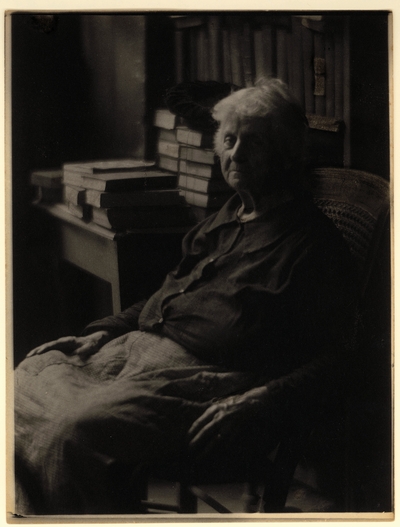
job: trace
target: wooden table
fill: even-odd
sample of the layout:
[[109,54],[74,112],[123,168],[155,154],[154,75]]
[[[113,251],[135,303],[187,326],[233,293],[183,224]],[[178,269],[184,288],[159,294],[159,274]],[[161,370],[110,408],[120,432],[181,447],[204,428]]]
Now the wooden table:
[[58,257],[111,284],[112,312],[117,313],[135,301],[139,300],[157,288],[167,272],[171,270],[180,259],[181,239],[190,227],[147,229],[138,229],[123,233],[117,233],[90,222],[86,222],[72,215],[64,204],[42,204],[34,207],[44,215],[42,221],[46,223],[48,240]]

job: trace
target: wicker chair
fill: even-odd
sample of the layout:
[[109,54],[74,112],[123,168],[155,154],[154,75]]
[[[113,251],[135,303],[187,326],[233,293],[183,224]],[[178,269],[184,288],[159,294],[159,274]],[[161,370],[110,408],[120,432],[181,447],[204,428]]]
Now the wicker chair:
[[[339,168],[322,168],[314,170],[310,188],[316,204],[335,224],[348,244],[361,277],[360,298],[362,302],[369,284],[372,269],[383,233],[388,224],[389,212],[389,183],[382,178],[362,171]],[[246,483],[244,512],[283,512],[293,475],[311,431],[305,429],[299,436],[289,438],[280,444],[264,478],[264,490],[262,499],[255,493],[256,487],[253,483]],[[177,494],[177,505],[150,502],[143,498],[142,502],[148,513],[152,510],[161,510],[182,513],[197,513],[197,499],[201,499],[218,512],[223,513],[232,512],[203,491],[199,486],[193,485],[189,478],[180,478]]]

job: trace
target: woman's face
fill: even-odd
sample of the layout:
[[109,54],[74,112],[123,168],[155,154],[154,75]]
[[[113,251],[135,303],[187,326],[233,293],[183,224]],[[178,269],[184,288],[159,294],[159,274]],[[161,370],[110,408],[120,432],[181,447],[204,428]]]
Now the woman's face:
[[247,192],[256,197],[260,194],[265,195],[277,188],[277,176],[272,163],[276,154],[271,138],[271,129],[267,120],[262,118],[241,118],[236,115],[230,115],[222,122],[219,135],[221,168],[224,177],[228,184],[238,192],[242,191]]

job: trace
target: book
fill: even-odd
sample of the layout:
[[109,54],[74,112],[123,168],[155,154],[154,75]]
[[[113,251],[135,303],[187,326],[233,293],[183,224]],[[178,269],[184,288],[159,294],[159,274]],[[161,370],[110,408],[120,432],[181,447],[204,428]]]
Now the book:
[[68,185],[64,185],[64,201],[69,202],[76,205],[83,205],[85,202],[85,188]]
[[281,27],[276,27],[276,57],[277,73],[277,77],[286,83],[288,83],[288,58],[287,54],[286,29]]
[[254,49],[255,71],[256,79],[266,78],[272,75],[273,71],[273,49],[272,27],[268,25],[264,25],[261,29],[254,29]]
[[223,65],[223,81],[227,83],[232,83],[231,59],[230,54],[230,48],[229,31],[226,27],[222,31],[222,43]]
[[231,60],[232,82],[236,85],[240,87],[244,87],[244,76],[241,58],[240,39],[240,31],[238,26],[232,25],[230,28],[230,50]]
[[222,193],[212,194],[202,193],[184,189],[180,189],[181,196],[185,199],[187,203],[200,207],[209,208],[217,208],[222,206],[227,200],[231,194]]
[[60,188],[62,185],[62,169],[44,169],[42,170],[33,170],[30,174],[30,178],[29,180],[31,185],[35,185],[44,188]]
[[193,219],[188,206],[174,206],[170,207],[134,207],[136,208],[128,207],[100,208],[92,207],[92,222],[109,229],[122,230],[140,228],[175,227],[189,225],[193,223]]
[[325,48],[324,35],[316,32],[314,34],[314,85],[315,107],[315,113],[322,116],[326,115],[326,101],[325,97],[326,93],[325,84],[326,79],[325,75],[326,71],[325,56]]
[[206,28],[205,26],[201,26],[197,28],[197,61],[196,59],[197,67],[197,80],[204,81],[209,80],[208,75],[208,41]]
[[177,205],[183,202],[182,201],[178,189],[162,190],[156,190],[129,192],[124,192],[120,193],[116,192],[102,192],[97,190],[87,189],[85,198],[86,203],[93,206],[106,208],[117,207],[150,206],[168,206]]
[[148,168],[154,167],[155,163],[154,161],[148,161],[130,158],[128,159],[100,160],[71,163],[65,163],[63,166],[63,173],[76,172],[80,174],[111,173],[128,172],[135,170],[142,170]]
[[90,207],[84,204],[85,205],[77,205],[73,203],[67,201],[66,205],[69,213],[78,218],[88,221],[91,219],[91,215],[92,211]]
[[178,172],[179,164],[179,159],[161,155],[158,156],[158,161],[157,163],[159,168],[173,172],[177,173]]
[[334,93],[335,91],[335,117],[338,119],[343,119],[343,115],[344,89],[343,90],[344,82],[343,57],[344,50],[343,43],[343,36],[340,32],[336,32],[334,36],[334,64],[335,86]]
[[178,84],[182,83],[184,79],[184,45],[183,30],[176,28],[174,32],[174,40],[175,62],[175,83]]
[[242,58],[243,66],[244,82],[246,87],[250,87],[253,86],[254,79],[253,78],[253,67],[252,46],[251,42],[252,38],[251,31],[249,23],[244,23],[243,27],[242,46]]
[[175,188],[177,183],[177,176],[159,169],[147,170],[143,172],[137,172],[114,174],[96,174],[83,176],[83,186],[88,189],[111,192],[118,191],[130,191],[148,189],[166,189]]
[[221,45],[220,16],[207,16],[208,24],[209,47],[210,55],[210,79],[217,81],[222,81],[221,54]]
[[313,114],[315,110],[314,95],[313,91],[314,85],[314,71],[313,67],[314,45],[313,36],[312,31],[303,26],[302,27],[302,43],[303,63],[304,85],[305,109],[307,114]]
[[166,129],[171,130],[169,129],[174,129],[178,121],[178,117],[167,109],[159,108],[155,112],[153,124],[157,127]]
[[176,137],[177,141],[183,144],[199,147],[208,148],[212,148],[213,144],[214,135],[210,133],[194,130],[184,126],[178,126],[176,130]]
[[83,187],[84,183],[83,174],[81,173],[64,169],[62,181],[64,185],[66,185],[78,187]]
[[180,150],[180,144],[176,142],[172,142],[161,140],[159,140],[157,144],[157,150],[158,154],[165,155],[169,157],[178,158],[179,158]]
[[36,204],[44,202],[49,203],[53,203],[62,202],[63,198],[63,190],[62,186],[54,188],[45,186],[32,185],[33,191],[32,203]]
[[188,30],[189,32],[189,59],[190,63],[189,64],[190,80],[194,82],[197,78],[197,37],[196,28],[192,28]]
[[335,59],[334,38],[332,34],[325,34],[325,43],[326,81],[326,116],[331,117],[335,117]]
[[224,179],[217,179],[203,178],[186,174],[180,173],[178,181],[178,187],[182,189],[191,190],[198,192],[207,193],[212,193],[227,192],[231,191],[231,189]]
[[176,129],[172,129],[168,130],[168,129],[159,128],[158,133],[158,140],[168,141],[171,142],[175,142],[177,141],[177,137]]
[[207,164],[212,165],[218,162],[218,158],[212,149],[208,149],[196,148],[188,146],[181,146],[180,151],[180,159],[194,162]]
[[219,163],[212,165],[206,164],[187,161],[181,159],[179,166],[179,172],[182,173],[196,176],[209,179],[212,178],[218,178],[222,179],[222,174],[221,169]]
[[301,20],[294,17],[292,27],[292,52],[291,57],[292,65],[293,83],[291,89],[296,99],[304,109],[305,102],[304,99],[303,65],[302,40],[302,29]]

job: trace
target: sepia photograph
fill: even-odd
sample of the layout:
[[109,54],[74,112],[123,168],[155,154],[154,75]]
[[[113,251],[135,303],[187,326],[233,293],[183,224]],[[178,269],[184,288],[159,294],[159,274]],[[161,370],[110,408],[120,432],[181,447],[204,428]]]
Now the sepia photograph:
[[6,180],[9,191],[9,251],[12,268],[8,297],[7,512],[9,522],[47,522],[52,518],[107,521],[162,522],[246,519],[252,521],[358,518],[394,519],[392,276],[392,203],[393,165],[391,157],[392,13],[387,10],[328,11],[265,10],[5,11],[7,130],[10,144]]

